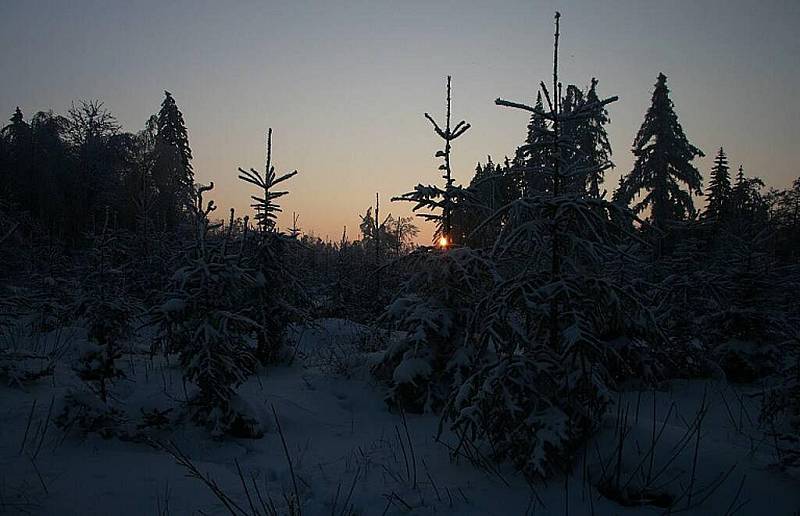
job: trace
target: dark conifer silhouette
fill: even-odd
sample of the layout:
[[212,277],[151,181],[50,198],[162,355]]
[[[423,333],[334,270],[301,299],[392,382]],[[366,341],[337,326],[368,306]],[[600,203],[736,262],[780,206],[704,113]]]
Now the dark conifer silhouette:
[[773,190],[769,195],[769,200],[771,216],[771,222],[776,226],[780,243],[777,247],[778,253],[787,261],[797,260],[800,255],[800,178],[796,178],[789,189],[782,191]]
[[739,165],[736,180],[731,193],[731,207],[733,216],[739,224],[744,224],[756,222],[764,223],[767,215],[766,210],[767,206],[760,190],[765,186],[764,182],[758,177],[747,177],[744,172],[743,165]]
[[250,196],[254,203],[250,205],[255,211],[255,218],[257,227],[262,234],[277,230],[276,220],[278,215],[282,210],[275,200],[287,194],[287,191],[276,191],[275,187],[282,182],[289,179],[297,174],[297,169],[279,177],[276,175],[275,168],[272,162],[272,128],[269,128],[267,134],[265,171],[263,176],[252,167],[249,171],[239,168],[239,179],[254,185],[263,190],[261,196]]
[[484,224],[476,235],[475,230],[489,217],[502,207],[520,196],[517,172],[510,165],[502,166],[494,163],[489,155],[485,164],[477,164],[475,174],[471,180],[465,192],[466,196],[465,201],[459,204],[455,214],[455,225],[454,232],[464,241],[473,246],[484,247],[492,244],[500,230],[503,220],[494,220],[490,223]]
[[24,116],[20,108],[17,106],[10,119],[10,123],[2,129],[3,135],[7,140],[8,143],[13,144],[18,142],[27,136],[26,134],[30,127],[25,121]]
[[165,91],[165,97],[158,115],[155,155],[152,174],[153,180],[158,192],[158,208],[162,219],[167,228],[173,228],[193,206],[194,174],[191,163],[192,155],[188,140],[188,135],[183,116],[170,92]]
[[[575,138],[581,151],[586,157],[585,169],[581,175],[583,189],[592,197],[597,198],[601,196],[600,187],[604,180],[604,171],[615,166],[611,161],[612,150],[605,126],[611,121],[605,108],[597,110],[592,110],[588,116],[579,120]],[[596,91],[598,82],[597,78],[592,78],[590,87],[584,98],[584,104],[593,105],[600,101]]]
[[516,150],[516,168],[522,171],[521,178],[519,182],[522,195],[530,197],[539,193],[543,193],[552,189],[552,182],[551,177],[547,172],[552,161],[549,155],[551,150],[550,146],[542,143],[547,137],[547,129],[548,125],[544,115],[544,109],[542,101],[541,92],[538,92],[536,102],[527,127],[528,131],[524,144]]
[[707,190],[707,206],[703,215],[703,219],[715,222],[719,222],[723,221],[730,211],[731,197],[732,192],[728,161],[724,150],[721,146],[714,161],[714,166],[710,175],[709,186]]
[[455,210],[460,194],[460,188],[456,187],[453,180],[450,160],[452,145],[452,141],[463,135],[471,126],[463,120],[451,128],[451,76],[447,76],[446,117],[444,130],[426,111],[425,116],[432,124],[435,132],[445,143],[444,149],[437,151],[435,156],[443,159],[443,163],[438,167],[445,182],[443,189],[435,186],[424,186],[420,184],[416,186],[415,190],[392,200],[400,200],[416,202],[415,211],[424,208],[435,211],[441,209],[441,213],[423,213],[418,215],[426,220],[437,222],[437,230],[434,236],[441,246],[446,247],[453,244],[452,215]]
[[[568,122],[562,123],[561,132],[575,142],[574,148],[563,150],[562,162],[570,164],[570,174],[562,174],[561,183],[562,191],[585,192],[596,198],[601,196],[600,188],[606,169],[613,167],[610,157],[612,152],[605,126],[611,121],[605,108],[586,112],[582,107],[596,104],[599,100],[596,91],[597,80],[593,78],[589,87],[585,93],[575,85],[568,85],[559,108],[563,113],[582,112],[581,116],[571,118]],[[517,149],[514,170],[519,176],[519,182],[523,196],[531,197],[547,192],[554,194],[552,167],[553,161],[551,144],[548,131],[553,127],[547,115],[539,92],[531,114],[527,136],[524,144]]]
[[21,110],[18,106],[10,118],[10,123],[2,128],[1,132],[3,148],[3,172],[1,191],[6,191],[9,197],[15,196],[23,198],[14,199],[21,202],[32,207],[32,187],[29,169],[32,163],[31,132],[30,126],[26,121]]
[[633,144],[633,153],[636,157],[634,168],[621,183],[619,196],[630,204],[637,195],[645,195],[633,208],[638,214],[650,208],[650,219],[657,228],[664,229],[672,222],[686,219],[696,214],[691,195],[702,195],[702,179],[698,169],[690,162],[695,158],[704,156],[701,150],[690,144],[680,124],[667,88],[667,77],[662,73],[658,77],[652,97],[652,102]]

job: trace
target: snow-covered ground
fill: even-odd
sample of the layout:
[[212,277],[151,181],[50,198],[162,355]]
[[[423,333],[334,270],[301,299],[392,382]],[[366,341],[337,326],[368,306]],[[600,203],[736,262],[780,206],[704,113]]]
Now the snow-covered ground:
[[[733,387],[721,381],[675,381],[659,392],[625,392],[610,412],[598,437],[580,452],[572,473],[530,486],[508,466],[476,466],[465,459],[453,460],[446,445],[454,437],[445,432],[437,443],[438,416],[390,413],[382,397],[383,389],[369,375],[369,365],[376,359],[376,340],[367,329],[346,321],[325,319],[314,326],[296,330],[296,352],[290,365],[263,369],[238,390],[241,397],[262,422],[266,434],[260,439],[211,439],[206,430],[186,422],[156,434],[153,438],[186,455],[202,474],[213,480],[247,515],[262,507],[258,499],[270,497],[281,514],[297,489],[303,515],[400,514],[506,515],[543,514],[663,514],[667,510],[653,506],[625,507],[601,495],[596,487],[603,479],[632,493],[648,483],[646,494],[655,498],[665,492],[679,499],[672,512],[690,514],[799,514],[800,482],[770,466],[775,460],[770,442],[758,427],[756,388]],[[82,385],[69,368],[82,339],[81,331],[61,335],[65,348],[53,376],[24,387],[0,386],[0,512],[43,514],[230,514],[224,505],[166,451],[141,443],[61,431],[53,422],[65,392]],[[178,367],[140,353],[124,358],[127,378],[114,385],[117,402],[132,414],[156,407],[178,406],[186,396]],[[693,429],[703,406],[699,442]],[[288,461],[274,413],[278,419],[288,451]]]

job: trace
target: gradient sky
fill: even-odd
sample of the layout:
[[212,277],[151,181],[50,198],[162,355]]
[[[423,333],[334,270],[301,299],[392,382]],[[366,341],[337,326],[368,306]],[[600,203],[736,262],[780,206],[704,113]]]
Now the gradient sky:
[[[600,95],[621,97],[609,110],[612,121],[609,128],[617,168],[606,176],[609,191],[632,165],[631,142],[646,112],[657,73],[666,73],[680,120],[690,140],[708,154],[696,163],[706,176],[717,148],[724,144],[734,167],[743,162],[747,172],[764,178],[770,186],[786,187],[797,175],[800,63],[800,1],[685,0],[545,1],[252,1],[73,1],[0,0],[0,110],[9,115],[18,104],[28,116],[43,108],[65,113],[73,99],[101,98],[128,131],[139,130],[160,105],[164,88],[172,92],[187,122],[197,180],[216,182],[214,196],[221,208],[247,209],[250,188],[236,178],[237,166],[263,168],[265,129],[274,127],[273,154],[278,171],[299,170],[284,201],[283,228],[291,223],[291,211],[299,212],[302,229],[337,241],[345,224],[351,237],[357,236],[358,217],[380,191],[384,212],[407,215],[411,206],[389,202],[389,198],[438,179],[434,154],[439,144],[422,112],[443,118],[445,75],[453,75],[454,116],[472,123],[472,129],[454,144],[454,173],[457,181],[468,183],[477,161],[511,154],[525,136],[526,114],[493,105],[495,97],[532,102],[538,82],[550,78],[553,10],[562,11],[562,82],[585,86],[596,75]],[[422,227],[426,239],[432,228]]]

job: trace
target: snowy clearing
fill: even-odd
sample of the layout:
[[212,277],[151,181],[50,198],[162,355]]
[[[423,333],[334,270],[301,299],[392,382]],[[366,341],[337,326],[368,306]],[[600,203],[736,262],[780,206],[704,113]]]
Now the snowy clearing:
[[[452,461],[447,445],[436,442],[438,416],[399,414],[388,411],[383,400],[384,388],[373,382],[367,368],[373,354],[357,351],[368,330],[347,321],[327,320],[298,332],[297,358],[291,366],[274,367],[249,379],[238,392],[267,429],[263,438],[214,440],[196,425],[182,425],[155,438],[173,445],[247,512],[249,495],[257,505],[254,483],[263,497],[270,495],[279,509],[285,505],[283,494],[295,488],[272,411],[277,413],[292,463],[303,514],[458,514],[467,515],[542,514],[662,514],[665,510],[651,506],[626,508],[602,496],[596,487],[601,478],[620,474],[622,486],[642,486],[646,469],[651,471],[653,490],[680,497],[690,481],[694,455],[695,437],[681,447],[707,393],[708,412],[702,424],[695,474],[696,486],[713,486],[727,473],[718,488],[700,503],[695,498],[686,514],[729,514],[741,504],[736,514],[762,514],[768,502],[771,514],[795,514],[800,502],[797,480],[770,467],[775,461],[770,444],[757,428],[755,403],[746,389],[734,388],[721,381],[675,381],[664,391],[626,392],[607,416],[601,432],[581,453],[569,477],[561,476],[531,487],[508,466],[472,465],[464,456]],[[12,513],[85,514],[228,514],[227,508],[197,479],[187,478],[187,470],[166,452],[141,443],[61,432],[51,421],[66,390],[81,384],[65,363],[58,363],[53,377],[22,389],[4,386],[0,390],[2,446],[0,450],[0,508]],[[160,359],[138,354],[127,362],[127,379],[118,386],[119,405],[131,412],[171,405],[170,399],[184,398],[179,370]],[[347,356],[350,379],[334,373],[330,366],[345,370],[332,359],[321,364],[327,350],[330,356]],[[622,455],[618,455],[620,421],[628,417]],[[651,468],[649,454],[654,428],[658,439]],[[80,334],[68,344],[76,348],[81,344]],[[451,444],[454,436],[445,432],[442,440]],[[239,471],[249,485],[245,493]]]

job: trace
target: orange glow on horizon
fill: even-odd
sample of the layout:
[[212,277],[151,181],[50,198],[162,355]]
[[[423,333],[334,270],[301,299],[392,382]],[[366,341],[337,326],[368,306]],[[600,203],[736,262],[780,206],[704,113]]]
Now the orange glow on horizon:
[[449,243],[448,238],[444,236],[443,236],[439,238],[438,243],[439,247],[443,248],[444,249],[448,247]]

